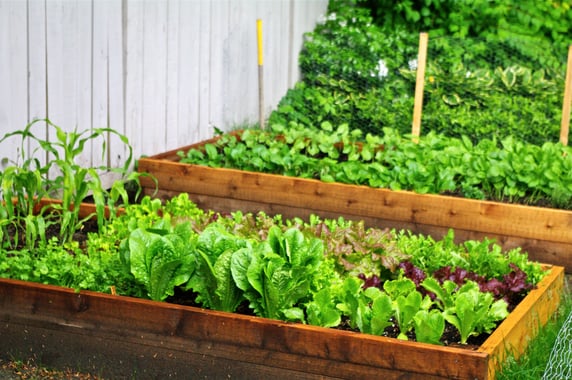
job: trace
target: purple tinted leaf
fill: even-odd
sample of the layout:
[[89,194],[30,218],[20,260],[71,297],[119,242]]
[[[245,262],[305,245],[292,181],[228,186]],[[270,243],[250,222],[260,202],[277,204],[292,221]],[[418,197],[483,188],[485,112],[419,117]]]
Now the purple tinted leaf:
[[410,262],[406,261],[399,264],[399,268],[400,268],[404,271],[404,275],[415,283],[416,287],[420,287],[421,282],[426,279],[427,276],[423,270],[417,267]]
[[510,266],[513,269],[510,273],[503,276],[504,281],[506,285],[507,289],[514,293],[518,293],[532,289],[532,285],[527,283],[527,276],[525,272],[515,265],[511,263]]
[[488,292],[492,293],[495,299],[499,299],[503,297],[506,292],[506,287],[504,283],[495,278],[494,278],[490,280],[479,284],[480,290],[484,292]]
[[381,279],[377,275],[373,275],[369,277],[366,277],[364,273],[360,273],[357,277],[363,280],[365,282],[362,286],[363,289],[366,289],[370,287],[376,287],[381,289],[382,287],[382,283]]

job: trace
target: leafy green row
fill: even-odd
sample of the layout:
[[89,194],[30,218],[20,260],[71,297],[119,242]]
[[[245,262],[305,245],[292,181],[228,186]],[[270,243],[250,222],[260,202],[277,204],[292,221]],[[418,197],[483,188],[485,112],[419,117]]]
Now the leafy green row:
[[[160,300],[174,294],[175,286],[194,293],[202,306],[233,313],[245,301],[256,315],[268,318],[308,323],[332,328],[346,318],[351,327],[363,332],[381,335],[387,327],[397,324],[401,332],[400,338],[405,339],[416,330],[416,340],[438,344],[443,333],[445,320],[458,328],[463,344],[470,336],[489,332],[508,314],[506,301],[494,299],[491,293],[482,293],[476,283],[468,282],[458,289],[452,282],[441,285],[431,278],[421,284],[439,296],[435,300],[417,291],[412,281],[401,277],[395,263],[411,255],[392,248],[392,244],[415,252],[414,244],[424,245],[432,241],[422,238],[412,239],[409,235],[372,229],[364,230],[363,224],[345,221],[321,220],[315,216],[307,223],[297,220],[282,221],[280,217],[271,218],[262,213],[255,216],[238,212],[227,217],[217,216],[202,230],[189,220],[174,226],[161,220],[151,228],[136,228],[122,246],[122,256],[137,281],[146,287],[149,297]],[[434,256],[442,259],[456,251],[458,261],[473,269],[486,261],[488,273],[509,273],[509,256],[485,248],[491,241],[472,246],[467,242],[468,251],[448,240],[445,244],[450,250]],[[380,274],[382,267],[387,273],[383,290],[362,287],[363,281],[353,274],[365,268]],[[526,256],[515,250],[511,254],[529,273],[532,280],[541,278],[542,270],[526,260]],[[177,200],[181,202],[187,198],[183,194]]]
[[475,145],[466,137],[456,138],[430,133],[415,142],[391,129],[385,128],[383,136],[367,134],[364,138],[359,130],[349,131],[348,125],[342,125],[335,129],[328,123],[323,123],[321,130],[308,129],[292,123],[288,129],[276,124],[270,131],[246,130],[238,138],[234,135],[223,135],[216,143],[204,145],[204,149],[196,149],[178,153],[182,162],[217,167],[221,167],[307,178],[319,179],[323,181],[365,185],[378,188],[387,188],[395,190],[411,190],[419,193],[456,194],[469,198],[525,203],[567,209],[572,208],[572,149],[557,143],[546,143],[541,146],[524,143],[509,136],[501,141],[484,139]]
[[[427,298],[416,291],[410,292],[413,282],[402,277],[397,265],[402,261],[413,257],[417,251],[426,252],[432,244],[436,247],[434,255],[419,255],[419,263],[425,262],[427,270],[438,265],[448,256],[455,256],[447,265],[463,265],[470,270],[483,270],[483,276],[506,275],[512,262],[526,272],[530,282],[538,281],[545,274],[540,266],[530,262],[518,249],[504,255],[489,241],[459,245],[452,244],[452,233],[442,242],[409,233],[366,228],[360,223],[343,220],[322,220],[314,215],[307,223],[299,219],[282,220],[280,216],[271,217],[262,213],[255,215],[238,212],[228,215],[202,211],[184,193],[163,205],[159,200],[145,197],[140,204],[127,205],[123,213],[106,225],[97,233],[90,234],[85,247],[70,243],[66,245],[54,244],[16,251],[4,249],[0,252],[0,276],[107,292],[113,286],[122,294],[164,300],[174,295],[176,290],[195,293],[197,302],[205,307],[232,312],[245,302],[257,316],[336,327],[342,319],[347,319],[350,325],[364,332],[378,334],[389,324],[398,325],[404,337],[417,329],[417,340],[438,343],[437,335],[423,336],[427,326],[442,325],[444,319],[458,328],[465,342],[469,336],[490,331],[506,314],[506,304],[480,292],[470,283],[455,292],[449,285],[436,285],[429,280],[424,285],[433,292],[438,292],[441,301]],[[385,280],[384,289],[364,289],[357,273],[382,275]]]

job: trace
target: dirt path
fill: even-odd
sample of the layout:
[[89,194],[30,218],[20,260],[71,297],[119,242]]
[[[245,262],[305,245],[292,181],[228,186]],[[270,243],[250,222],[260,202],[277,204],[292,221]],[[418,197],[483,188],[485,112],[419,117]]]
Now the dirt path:
[[50,370],[32,363],[25,363],[18,361],[7,361],[0,359],[0,380],[104,380],[100,377],[98,377],[88,374],[78,373],[70,370],[66,371],[58,371]]

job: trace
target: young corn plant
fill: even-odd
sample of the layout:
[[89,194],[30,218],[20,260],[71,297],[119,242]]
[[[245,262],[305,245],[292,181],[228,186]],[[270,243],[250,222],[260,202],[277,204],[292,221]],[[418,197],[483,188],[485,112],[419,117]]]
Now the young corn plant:
[[[9,218],[19,215],[25,218],[35,214],[35,201],[47,196],[60,199],[62,203],[49,205],[49,209],[59,212],[60,234],[59,238],[62,243],[71,241],[75,232],[80,228],[86,220],[96,216],[100,228],[111,218],[115,216],[119,204],[129,204],[129,198],[125,186],[128,180],[137,182],[138,173],[129,173],[132,162],[132,150],[127,138],[110,128],[100,128],[81,131],[66,131],[46,119],[32,121],[22,130],[6,134],[0,141],[1,143],[14,136],[20,136],[22,146],[20,150],[22,165],[9,166],[2,174],[2,195]],[[78,161],[86,145],[96,146],[97,141],[101,142],[102,159],[106,153],[106,137],[116,135],[128,149],[128,155],[122,167],[109,169],[106,165],[83,167]],[[115,182],[110,190],[103,189],[100,174],[104,172],[114,172],[122,179]],[[80,205],[88,196],[92,196],[95,207],[95,215],[80,217]],[[38,125],[44,125],[55,133],[48,133],[52,138],[41,138],[31,130]],[[33,157],[38,151],[46,154],[49,158],[45,165],[41,165],[38,159]],[[28,144],[38,146],[28,157],[24,148]],[[48,206],[40,213],[47,213]],[[18,200],[15,207],[12,198]],[[106,205],[109,209],[109,214],[105,213]]]
[[[42,216],[36,214],[40,199],[47,195],[42,179],[47,170],[46,166],[42,167],[36,158],[30,155],[30,158],[24,159],[21,165],[16,164],[7,167],[4,171],[0,172],[0,199],[1,203],[0,218],[0,242],[4,243],[6,248],[14,248],[22,242],[27,247],[33,247],[38,239],[45,240],[46,223]],[[25,144],[21,144],[20,151],[25,152]],[[25,234],[20,233],[25,230]]]

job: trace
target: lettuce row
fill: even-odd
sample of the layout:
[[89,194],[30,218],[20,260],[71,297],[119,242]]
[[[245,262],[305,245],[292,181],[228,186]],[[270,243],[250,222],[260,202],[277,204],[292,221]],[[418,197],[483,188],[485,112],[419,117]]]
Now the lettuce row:
[[[333,328],[345,324],[364,333],[383,335],[388,328],[398,329],[400,339],[410,339],[414,334],[417,341],[439,344],[446,321],[456,327],[464,344],[471,336],[491,332],[508,313],[506,301],[495,299],[493,294],[484,292],[472,279],[464,275],[462,283],[421,276],[413,280],[406,277],[411,273],[402,264],[419,253],[417,261],[425,261],[424,269],[438,265],[447,254],[457,264],[487,270],[487,277],[492,273],[506,277],[517,285],[529,280],[538,281],[541,276],[538,265],[526,261],[526,255],[516,251],[504,255],[495,248],[490,249],[491,241],[466,243],[462,246],[454,244],[452,232],[439,243],[427,238],[400,233],[371,234],[362,225],[340,219],[336,221],[311,218],[309,225],[299,220],[284,221],[280,218],[238,213],[227,215],[199,214],[181,223],[174,220],[186,220],[175,213],[151,224],[140,223],[121,244],[121,257],[134,279],[146,289],[149,299],[164,300],[175,294],[177,288],[196,294],[196,303],[211,309],[233,312],[241,305],[248,306],[255,315],[273,319],[293,321]],[[397,268],[392,261],[384,263],[383,277],[374,282],[370,278],[355,275],[355,264],[349,269],[339,265],[339,260],[346,256],[333,253],[336,248],[342,252],[358,250],[366,252],[372,246],[376,254],[363,254],[363,260],[386,262],[385,255],[394,255],[402,260]],[[356,245],[359,238],[377,236],[375,245]],[[465,273],[453,266],[444,278]],[[431,245],[436,249],[430,255]]]

